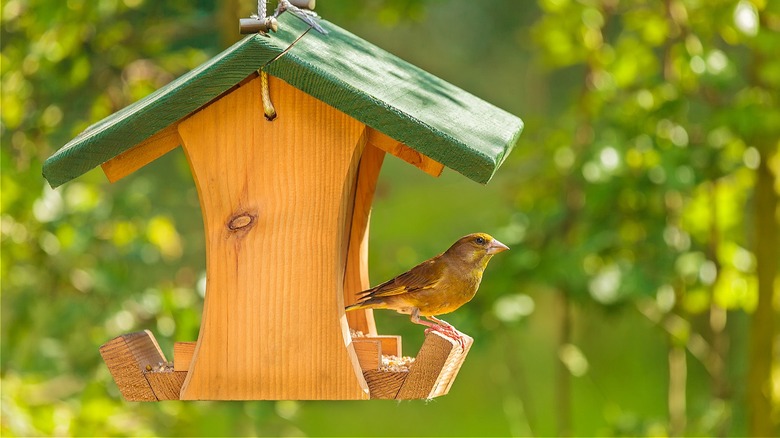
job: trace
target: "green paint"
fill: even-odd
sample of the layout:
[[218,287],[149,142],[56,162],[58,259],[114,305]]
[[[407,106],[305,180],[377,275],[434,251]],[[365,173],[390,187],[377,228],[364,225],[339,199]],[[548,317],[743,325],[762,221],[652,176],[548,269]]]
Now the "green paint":
[[270,37],[255,35],[247,37],[211,60],[141,100],[90,127],[47,160],[43,168],[44,176],[53,187],[59,186],[120,154],[195,111],[231,88],[260,68],[366,124],[480,183],[487,183],[513,147],[523,127],[520,119],[418,68],[326,21],[321,22],[330,32],[325,36],[313,31],[308,32],[280,57],[276,58],[307,30],[306,24],[285,13],[280,19],[280,30]]

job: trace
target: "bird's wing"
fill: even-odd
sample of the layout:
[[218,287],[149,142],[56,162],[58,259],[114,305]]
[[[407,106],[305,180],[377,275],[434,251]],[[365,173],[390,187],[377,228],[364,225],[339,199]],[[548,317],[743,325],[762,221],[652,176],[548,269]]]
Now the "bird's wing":
[[393,296],[433,288],[439,283],[441,277],[437,259],[432,259],[414,267],[409,271],[398,276],[369,290],[363,291],[361,299],[363,299]]

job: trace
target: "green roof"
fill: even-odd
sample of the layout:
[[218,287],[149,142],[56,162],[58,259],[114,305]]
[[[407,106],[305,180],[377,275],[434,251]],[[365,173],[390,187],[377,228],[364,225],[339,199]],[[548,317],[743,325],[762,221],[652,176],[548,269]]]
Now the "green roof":
[[282,14],[279,31],[268,36],[250,35],[212,59],[146,97],[91,126],[44,162],[43,174],[52,186],[56,187],[104,163],[199,109],[260,69],[325,102],[348,115],[480,183],[487,183],[513,147],[523,127],[520,119],[418,68],[327,21],[320,22],[329,32],[326,36],[318,33],[290,14]]

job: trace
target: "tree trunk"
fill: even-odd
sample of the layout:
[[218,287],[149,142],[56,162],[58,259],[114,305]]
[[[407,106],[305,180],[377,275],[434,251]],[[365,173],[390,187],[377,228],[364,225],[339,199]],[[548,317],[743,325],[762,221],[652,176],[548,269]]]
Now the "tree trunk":
[[[555,395],[557,416],[557,436],[571,436],[571,374],[568,368],[561,358],[558,359],[556,370],[556,391]],[[558,306],[559,316],[558,327],[559,331],[558,335],[557,352],[560,353],[566,345],[570,343],[571,339],[571,317],[569,297],[564,290],[560,290],[557,294],[558,298]]]
[[219,4],[217,12],[219,27],[219,35],[221,47],[226,48],[230,46],[243,36],[239,34],[238,27],[238,20],[243,16],[248,16],[249,14],[243,15],[239,0],[222,0]]
[[[762,154],[758,170],[754,201],[755,207],[755,222],[754,251],[757,262],[758,292],[758,303],[752,318],[749,337],[749,366],[747,386],[747,401],[749,409],[749,433],[753,436],[776,436],[776,426],[772,420],[771,380],[774,332],[774,320],[777,314],[773,308],[774,282],[777,275],[778,253],[778,225],[776,217],[778,198],[774,188],[774,177],[769,167],[771,154]],[[772,147],[765,147],[762,151],[770,151]]]

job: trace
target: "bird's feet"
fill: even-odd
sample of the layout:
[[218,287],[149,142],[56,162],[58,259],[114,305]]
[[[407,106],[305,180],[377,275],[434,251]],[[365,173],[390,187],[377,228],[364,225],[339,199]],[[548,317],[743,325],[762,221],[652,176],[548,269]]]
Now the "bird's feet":
[[426,335],[432,331],[436,331],[444,335],[445,337],[456,340],[463,351],[465,348],[465,339],[464,335],[448,323],[429,326],[425,331]]
[[416,324],[424,325],[427,327],[425,331],[426,335],[432,331],[436,331],[448,338],[451,339],[457,340],[462,350],[465,350],[465,342],[466,336],[460,332],[453,326],[447,322],[430,315],[424,317],[430,321],[424,321],[420,319],[419,308],[412,308],[410,321]]

